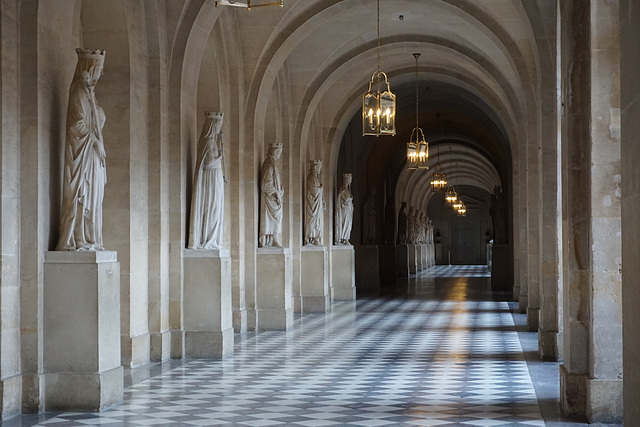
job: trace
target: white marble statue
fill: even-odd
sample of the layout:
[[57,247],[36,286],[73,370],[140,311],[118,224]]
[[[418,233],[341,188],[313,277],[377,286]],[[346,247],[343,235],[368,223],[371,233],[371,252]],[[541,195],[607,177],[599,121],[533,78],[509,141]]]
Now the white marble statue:
[[368,245],[375,245],[377,241],[376,222],[377,224],[377,212],[375,200],[376,190],[374,186],[370,187],[364,204],[363,223],[363,244]]
[[267,155],[262,165],[261,172],[260,228],[259,247],[282,247],[282,233],[283,201],[284,191],[277,162],[282,153],[282,143],[271,143]]
[[213,112],[205,112],[206,118],[201,133],[197,149],[198,154],[196,164],[191,203],[190,228],[188,249],[221,249],[223,245],[224,193],[224,184],[226,180],[224,172],[224,156],[221,130],[223,121],[223,113]]
[[434,243],[434,237],[432,220],[430,220],[427,216],[427,243],[432,244]]
[[401,202],[401,207],[398,216],[398,231],[397,244],[403,245],[407,245],[408,231],[408,220],[407,207],[406,202]]
[[425,244],[426,242],[427,230],[427,222],[426,215],[425,213],[421,211],[420,214],[420,236],[419,243],[421,244]]
[[97,104],[94,92],[95,85],[102,74],[105,55],[106,51],[77,49],[78,60],[69,93],[69,101],[67,114],[63,190],[62,214],[59,239],[56,250],[87,251],[103,250],[102,226],[103,220],[102,209],[105,185],[107,181],[106,168],[106,156],[102,132],[106,118],[103,110]]
[[410,244],[415,244],[417,239],[417,231],[416,210],[414,207],[410,207],[408,217],[408,237],[407,242]]
[[336,229],[335,241],[336,245],[350,245],[350,238],[353,220],[353,195],[351,191],[352,173],[345,173],[343,176],[343,182],[338,192],[336,201],[335,214],[335,225]]
[[325,206],[323,195],[323,188],[320,175],[322,165],[321,160],[311,160],[310,167],[306,180],[305,211],[305,232],[304,245],[322,245],[323,221],[323,213]]

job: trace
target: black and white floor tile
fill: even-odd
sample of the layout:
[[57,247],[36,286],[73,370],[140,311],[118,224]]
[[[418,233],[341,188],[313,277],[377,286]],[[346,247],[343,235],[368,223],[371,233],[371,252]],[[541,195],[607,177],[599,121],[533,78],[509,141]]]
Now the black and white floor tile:
[[[266,331],[237,340],[234,356],[223,360],[188,361],[160,374],[134,384],[126,389],[124,403],[102,413],[63,413],[39,415],[37,426],[78,426],[91,425],[128,426],[274,426],[285,425],[314,427],[335,426],[545,426],[508,303],[467,297],[471,287],[489,288],[480,268],[434,268],[421,275],[431,278],[413,285],[421,290],[418,298],[371,298],[332,304],[332,313],[298,316],[290,332]],[[448,287],[450,292],[434,292],[440,286]],[[447,281],[436,277],[458,277]]]

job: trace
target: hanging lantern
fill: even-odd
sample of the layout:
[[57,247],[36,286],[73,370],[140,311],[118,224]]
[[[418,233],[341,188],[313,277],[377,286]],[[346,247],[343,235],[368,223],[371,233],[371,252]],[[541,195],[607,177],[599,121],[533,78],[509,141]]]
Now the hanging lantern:
[[372,74],[367,91],[363,96],[362,116],[363,126],[363,136],[370,135],[380,136],[381,135],[395,135],[396,96],[391,92],[386,74],[380,70],[380,0],[377,0],[377,54],[378,64],[377,71]]
[[457,194],[453,186],[454,185],[450,185],[445,195],[445,199],[448,203],[453,204],[457,199]]
[[[396,96],[390,90],[386,74],[379,70],[374,72],[369,83],[368,91],[363,96],[363,135],[373,135],[377,136],[384,135],[395,135]],[[382,92],[379,91],[383,85],[387,88]]]
[[447,183],[446,179],[446,175],[443,170],[439,162],[435,167],[435,171],[433,175],[430,183],[432,188],[432,192],[444,192],[446,189]]
[[463,202],[459,202],[461,203],[461,205],[457,210],[458,215],[461,216],[466,216],[466,207]]
[[407,169],[429,169],[428,164],[429,148],[428,144],[425,140],[423,131],[419,126],[418,114],[419,110],[418,77],[418,59],[421,54],[419,53],[414,53],[413,55],[416,61],[415,72],[416,104],[416,125],[411,134],[410,140],[407,144]]
[[413,128],[410,140],[407,146],[407,169],[428,169],[428,143],[425,142],[424,135],[420,128]]

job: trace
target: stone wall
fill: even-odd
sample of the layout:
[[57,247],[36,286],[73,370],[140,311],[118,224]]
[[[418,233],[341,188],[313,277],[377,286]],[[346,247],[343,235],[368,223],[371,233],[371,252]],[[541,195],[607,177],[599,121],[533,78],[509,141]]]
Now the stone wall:
[[619,264],[619,272],[622,276],[622,289],[624,337],[624,425],[632,425],[640,419],[640,328],[638,328],[637,311],[640,306],[640,287],[637,282],[640,275],[640,229],[637,218],[640,207],[640,169],[637,162],[640,157],[640,119],[640,83],[638,71],[640,64],[640,55],[637,48],[637,42],[640,38],[640,2],[631,0],[620,0],[620,35],[621,121],[622,183],[618,190],[622,196],[622,256],[624,263],[624,271]]

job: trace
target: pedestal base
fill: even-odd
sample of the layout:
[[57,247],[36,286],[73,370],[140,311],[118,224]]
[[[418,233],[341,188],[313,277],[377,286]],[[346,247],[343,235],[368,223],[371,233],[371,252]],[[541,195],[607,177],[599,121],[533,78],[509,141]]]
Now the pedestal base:
[[333,300],[340,301],[352,301],[356,299],[355,276],[355,251],[353,246],[349,245],[337,245],[332,247],[332,266]]
[[623,380],[607,380],[589,379],[587,375],[580,375],[570,374],[562,364],[560,370],[560,398],[563,409],[567,415],[575,415],[586,416],[589,423],[604,423],[623,424]]
[[43,284],[43,342],[45,394],[44,399],[46,411],[101,411],[121,402],[123,398],[123,369],[120,365],[121,352],[120,341],[120,272],[116,251],[57,251],[45,253]]
[[537,332],[539,328],[539,324],[540,308],[533,308],[527,307],[526,311],[527,321],[527,330],[530,332]]
[[183,253],[184,273],[183,321],[184,329],[184,357],[189,359],[194,358],[223,358],[233,354],[233,318],[231,288],[231,260],[228,249],[214,250],[196,250],[184,249]]
[[510,255],[511,247],[506,244],[494,244],[492,250],[492,267],[491,282],[492,290],[497,291],[511,291],[513,287],[513,270],[512,259]]
[[301,247],[301,307],[302,313],[324,313],[330,310],[329,280],[328,275],[328,252],[326,247],[320,246],[309,245]]
[[421,244],[416,244],[415,246],[416,266],[416,272],[422,271],[426,266],[423,266],[423,245]]
[[378,259],[378,249],[377,245],[362,245],[357,248],[355,255],[356,257],[356,284],[358,291],[372,292],[379,293],[380,281]]
[[409,257],[409,250],[408,245],[396,245],[396,269],[398,277],[405,278],[410,276]]
[[293,325],[292,274],[291,250],[287,248],[258,248],[256,258],[258,279],[257,283],[256,316],[256,330],[290,330]]
[[605,380],[591,379],[588,383],[586,416],[589,423],[594,424],[623,424],[623,380]]
[[45,406],[47,411],[63,411],[67,412],[74,411],[82,412],[93,411],[103,411],[123,401],[123,367],[119,366],[108,371],[96,373],[51,373],[45,374]]
[[416,245],[412,244],[408,245],[407,244],[408,249],[409,261],[409,272],[412,274],[416,274],[417,270],[417,260]]

